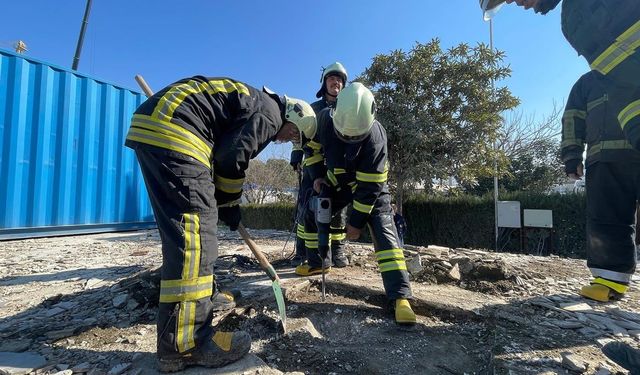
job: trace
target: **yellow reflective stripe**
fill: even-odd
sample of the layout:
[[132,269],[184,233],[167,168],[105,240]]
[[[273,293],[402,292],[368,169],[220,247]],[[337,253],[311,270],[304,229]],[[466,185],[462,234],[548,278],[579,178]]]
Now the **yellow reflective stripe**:
[[393,260],[395,261],[390,261],[379,264],[379,269],[381,273],[386,272],[400,270],[405,270],[407,269],[405,260]]
[[381,183],[387,182],[388,172],[378,173],[368,173],[357,171],[356,172],[356,180],[364,182]]
[[192,145],[181,140],[158,133],[134,127],[130,127],[129,131],[126,139],[163,148],[190,156],[197,160],[210,169],[211,165],[209,158],[210,155],[205,155],[190,146]]
[[352,193],[356,193],[355,192],[357,188],[357,184],[355,182],[352,186],[351,184],[351,189]]
[[306,240],[305,242],[305,246],[308,248],[310,248],[317,249],[319,245],[318,246],[318,241],[310,241]]
[[635,51],[640,45],[640,21],[638,21],[618,37],[614,43],[595,59],[591,65],[592,70],[597,70],[606,75],[627,58],[635,53]]
[[346,170],[342,168],[334,168],[333,172],[335,176],[336,175],[342,174],[346,173]]
[[134,114],[132,121],[132,126],[140,127],[169,135],[172,135],[187,142],[192,144],[194,148],[207,155],[211,155],[213,149],[209,146],[201,139],[193,133],[182,127],[173,123],[153,118],[150,116],[138,114]]
[[303,232],[298,232],[297,235],[300,238],[306,240],[317,240],[317,232],[314,236],[314,234],[310,234]]
[[327,178],[329,181],[331,185],[336,186],[338,185],[338,183],[337,179],[334,174],[331,170],[328,170],[327,173]]
[[573,139],[565,139],[561,144],[561,148],[567,147],[570,146],[578,146],[583,147],[584,145],[584,141],[583,139],[575,138]]
[[346,234],[344,233],[334,233],[330,234],[330,239],[333,241],[340,241],[346,239]]
[[177,335],[176,340],[179,352],[182,353],[187,351],[195,347],[194,336],[195,313],[196,309],[196,302],[180,302],[177,325]]
[[321,144],[316,142],[312,140],[308,142],[307,141],[306,146],[307,146],[315,151],[319,151],[322,147],[322,145]]
[[318,239],[318,233],[316,232],[305,232],[306,237],[307,239],[316,240]]
[[232,179],[223,177],[216,174],[214,179],[216,188],[224,192],[229,193],[239,193],[242,191],[242,187],[244,183],[244,178],[236,179]]
[[201,82],[193,80],[174,86],[166,92],[164,96],[159,100],[155,108],[152,116],[159,119],[169,121],[171,120],[175,111],[188,96],[204,93],[213,95],[221,92],[228,93],[236,91],[241,94],[250,95],[248,88],[241,83],[225,79],[223,80],[214,80],[207,82]]
[[622,150],[627,149],[631,150],[635,148],[626,140],[609,140],[607,141],[602,141],[599,143],[595,144],[588,148],[587,153],[587,157],[593,156],[603,150]]
[[603,97],[599,98],[588,103],[587,104],[587,112],[591,111],[592,110],[596,107],[608,101],[608,94],[605,94]]
[[199,216],[196,214],[183,214],[184,230],[184,236],[185,240],[184,249],[184,261],[182,273],[182,279],[193,279],[199,277],[199,271],[201,251],[200,228]]
[[304,162],[303,163],[304,166],[309,166],[317,163],[323,161],[323,156],[322,154],[318,154],[310,157],[305,158]]
[[633,102],[626,107],[619,113],[618,118],[621,127],[624,131],[625,126],[634,118],[640,115],[640,100],[636,100],[638,101]]
[[210,296],[212,292],[213,275],[209,275],[191,279],[171,280],[161,280],[160,285],[160,303],[166,303],[192,301]]
[[377,261],[380,261],[390,259],[395,259],[399,260],[404,259],[404,255],[403,250],[399,248],[398,248],[393,249],[380,251],[375,253]]
[[362,203],[355,200],[353,200],[353,208],[358,211],[366,214],[370,214],[374,207],[373,205],[366,205]]
[[624,293],[628,290],[628,286],[623,284],[621,284],[608,280],[601,278],[597,277],[593,282],[594,284],[598,284],[606,286],[615,291],[619,293]]
[[569,109],[571,110],[566,110],[563,115],[563,119],[568,118],[575,118],[586,119],[587,113],[586,111],[574,109]]

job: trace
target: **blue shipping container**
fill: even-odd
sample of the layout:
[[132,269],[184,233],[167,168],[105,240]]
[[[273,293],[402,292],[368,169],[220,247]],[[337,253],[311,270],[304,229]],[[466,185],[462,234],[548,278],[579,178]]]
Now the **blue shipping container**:
[[88,232],[134,229],[153,225],[153,215],[134,152],[123,145],[133,111],[147,98],[140,93],[0,49],[0,239],[32,237],[57,233],[70,234]]

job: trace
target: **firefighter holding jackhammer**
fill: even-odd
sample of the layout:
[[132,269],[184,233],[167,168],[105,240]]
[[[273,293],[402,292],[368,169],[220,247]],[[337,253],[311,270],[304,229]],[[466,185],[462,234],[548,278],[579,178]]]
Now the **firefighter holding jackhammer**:
[[[304,228],[304,212],[307,206],[313,190],[313,181],[310,170],[318,168],[324,169],[324,161],[322,156],[321,145],[313,139],[305,139],[301,145],[294,145],[291,155],[290,163],[296,171],[302,174],[299,188],[296,211],[298,213],[296,228],[296,255],[293,262],[297,266],[296,273],[300,276],[309,276],[309,268],[305,261],[307,257],[307,241],[312,247],[318,240],[306,234]],[[320,81],[322,86],[315,95],[319,100],[310,104],[316,114],[326,108],[335,108],[337,96],[347,83],[348,75],[342,63],[336,62],[323,69]],[[349,263],[344,250],[346,208],[333,216],[331,224],[331,254],[332,262],[335,267],[346,267]]]
[[[568,174],[578,178],[583,174],[581,148],[584,143],[588,143],[587,158],[588,169],[587,178],[588,222],[587,264],[594,278],[591,284],[582,288],[580,294],[593,300],[604,301],[622,296],[626,291],[636,267],[634,236],[635,211],[637,202],[640,198],[640,172],[636,150],[640,150],[640,6],[637,0],[564,0],[562,6],[562,31],[573,48],[589,62],[592,71],[577,82],[571,93],[563,121],[563,157]],[[506,0],[544,14],[556,7],[561,0]]]
[[219,219],[233,230],[237,229],[241,218],[239,204],[247,164],[272,141],[290,141],[300,138],[300,132],[308,132],[316,127],[315,115],[309,104],[301,100],[279,96],[267,89],[259,90],[234,79],[196,76],[181,80],[159,91],[140,105],[134,114],[125,144],[136,152],[162,241],[163,263],[161,269],[160,297],[157,322],[157,357],[160,371],[171,372],[193,365],[219,367],[238,360],[250,350],[251,338],[247,332],[215,332],[212,326],[215,283],[213,269],[217,256],[217,223]]
[[[314,175],[314,191],[326,194],[331,200],[331,206],[334,213],[350,204],[354,205],[347,224],[347,239],[354,240],[359,238],[364,227],[368,226],[373,242],[376,256],[387,296],[395,312],[395,322],[402,324],[415,324],[416,317],[408,301],[412,298],[410,284],[404,256],[394,224],[390,196],[387,184],[388,167],[387,162],[387,139],[385,130],[379,122],[375,120],[375,103],[373,95],[365,86],[359,83],[352,83],[340,92],[335,109],[327,108],[318,114],[318,133],[317,137],[323,148],[326,167],[324,175]],[[319,252],[308,249],[308,264],[311,272],[320,271],[328,260],[322,258]],[[305,233],[319,234],[314,210],[308,209],[305,216]]]

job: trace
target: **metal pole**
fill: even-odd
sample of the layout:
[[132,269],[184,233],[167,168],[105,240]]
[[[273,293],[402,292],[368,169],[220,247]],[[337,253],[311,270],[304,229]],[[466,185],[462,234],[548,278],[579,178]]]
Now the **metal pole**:
[[[498,185],[498,167],[497,160],[498,154],[497,139],[497,135],[496,135],[493,146],[495,155],[494,162],[494,207],[495,241],[495,250],[497,253],[498,249],[499,234],[498,221]],[[492,19],[489,20],[490,38],[490,48],[493,53],[493,28]],[[493,81],[492,86],[493,88]]]
[[78,40],[75,54],[72,66],[72,70],[77,70],[79,64],[80,56],[83,44],[84,36],[88,22],[88,19],[90,11],[92,0],[87,0],[85,11]]

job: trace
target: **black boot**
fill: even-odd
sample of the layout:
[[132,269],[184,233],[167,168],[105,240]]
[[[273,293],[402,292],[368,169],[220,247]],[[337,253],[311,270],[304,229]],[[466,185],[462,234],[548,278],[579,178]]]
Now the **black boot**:
[[332,248],[331,252],[332,256],[332,262],[335,267],[340,268],[345,267],[349,265],[349,260],[345,254],[344,245],[337,243],[334,244],[334,241],[332,241]]
[[158,367],[161,372],[174,372],[179,371],[189,366],[201,366],[213,368],[221,367],[238,360],[248,353],[251,347],[251,338],[249,334],[243,331],[235,332],[217,332],[200,347],[186,353],[166,355],[158,355]]
[[627,344],[620,342],[610,342],[602,348],[603,353],[613,361],[622,367],[630,371],[630,375],[640,375],[640,349],[633,348]]

